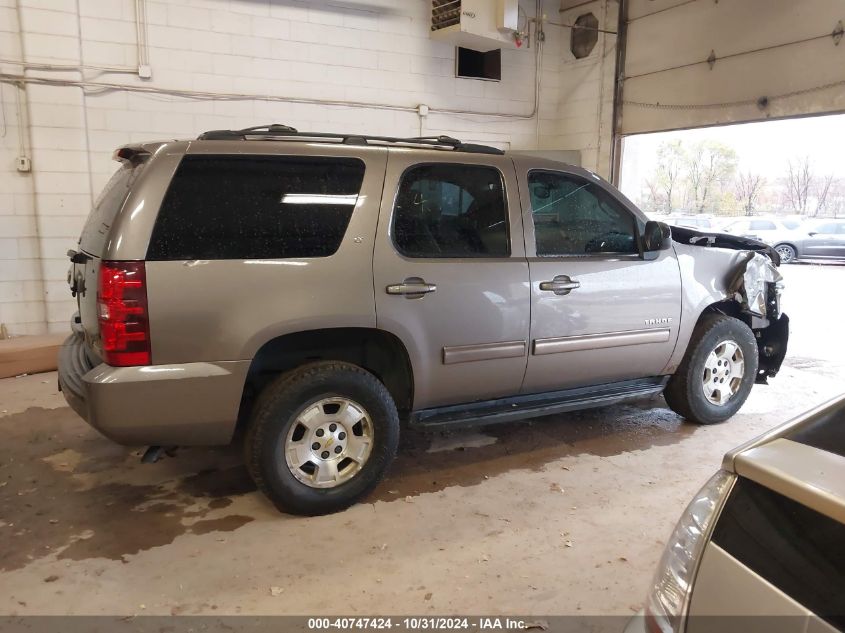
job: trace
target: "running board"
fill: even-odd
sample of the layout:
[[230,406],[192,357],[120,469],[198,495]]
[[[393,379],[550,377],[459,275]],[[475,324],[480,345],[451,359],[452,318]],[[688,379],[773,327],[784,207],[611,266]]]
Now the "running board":
[[453,426],[469,426],[493,424],[604,406],[661,393],[669,379],[668,375],[649,378],[625,381],[537,394],[529,394],[462,405],[454,405],[420,410],[411,415],[410,424],[416,427],[437,428]]

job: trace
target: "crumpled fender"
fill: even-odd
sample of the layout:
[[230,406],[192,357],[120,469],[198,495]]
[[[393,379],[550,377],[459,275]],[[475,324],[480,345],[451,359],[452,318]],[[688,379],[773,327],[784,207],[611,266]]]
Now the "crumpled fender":
[[789,333],[789,318],[781,311],[781,295],[784,287],[783,277],[777,268],[780,264],[780,257],[773,248],[757,240],[716,233],[707,233],[681,227],[671,227],[672,237],[676,243],[692,246],[742,251],[737,257],[728,274],[725,290],[725,299],[736,301],[742,314],[754,332],[757,339],[759,354],[756,382],[764,384],[778,373],[786,353]]
[[757,240],[721,233],[704,232],[680,226],[671,226],[672,239],[678,242],[695,246],[722,248],[760,252],[768,256],[775,266],[780,266],[780,257],[773,247]]
[[749,251],[744,254],[743,261],[733,274],[728,286],[728,292],[738,300],[743,310],[758,317],[778,319],[780,315],[780,296],[784,287],[783,278],[772,261],[758,252]]

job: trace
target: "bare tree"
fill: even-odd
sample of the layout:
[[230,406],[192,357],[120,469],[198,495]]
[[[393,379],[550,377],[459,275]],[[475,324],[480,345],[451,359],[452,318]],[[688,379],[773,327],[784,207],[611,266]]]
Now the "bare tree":
[[837,178],[832,181],[825,199],[824,214],[829,217],[845,217],[845,179],[841,178]]
[[648,196],[644,205],[648,211],[659,211],[663,204],[662,193],[658,184],[657,183],[656,178],[649,178],[644,181],[648,191]]
[[753,215],[761,192],[766,182],[765,178],[760,174],[756,174],[749,171],[745,173],[739,173],[736,183],[736,195],[742,206],[745,215],[749,216]]
[[796,214],[807,215],[809,204],[810,186],[813,177],[809,157],[806,156],[801,159],[793,160],[789,160],[787,164],[787,169],[785,194],[786,200]]
[[735,171],[737,159],[736,152],[731,148],[723,144],[711,141],[703,141],[695,144],[687,155],[686,163],[692,204],[698,213],[702,213],[711,201],[717,197],[718,190],[732,177]]
[[656,183],[662,190],[665,202],[666,212],[670,213],[674,208],[674,200],[676,193],[676,189],[680,182],[681,174],[684,164],[685,153],[680,140],[663,142],[657,150],[658,162],[656,177]]
[[813,191],[816,202],[813,216],[823,215],[827,207],[828,197],[835,179],[833,174],[829,174],[826,176],[822,177],[820,181],[816,183],[813,183]]

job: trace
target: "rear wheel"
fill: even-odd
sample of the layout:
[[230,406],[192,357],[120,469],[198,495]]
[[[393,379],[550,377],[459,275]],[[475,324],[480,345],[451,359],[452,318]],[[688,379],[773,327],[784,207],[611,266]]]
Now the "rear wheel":
[[710,424],[724,421],[737,412],[749,395],[754,383],[758,365],[758,350],[754,335],[750,328],[740,320],[720,314],[708,314],[703,317],[696,327],[683,361],[665,389],[664,396],[670,408],[690,421],[701,424]]
[[789,263],[793,262],[797,258],[797,254],[794,247],[788,244],[779,244],[774,248],[780,257],[781,263]]
[[354,365],[340,362],[320,362],[306,365],[283,375],[266,387],[255,407],[245,441],[246,463],[252,477],[261,491],[282,511],[310,515],[324,514],[344,509],[366,495],[376,486],[396,453],[399,433],[398,415],[393,400],[383,384],[370,373]]

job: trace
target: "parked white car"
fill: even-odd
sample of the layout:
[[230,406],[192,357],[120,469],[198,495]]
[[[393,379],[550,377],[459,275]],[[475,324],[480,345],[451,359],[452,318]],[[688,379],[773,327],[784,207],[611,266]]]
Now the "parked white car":
[[712,220],[709,216],[699,215],[688,215],[672,214],[661,218],[654,218],[665,222],[671,226],[679,226],[691,228],[703,231],[711,231],[714,227]]
[[[794,243],[799,237],[802,224],[800,220],[789,218],[765,217],[743,217],[725,225],[721,230],[729,234],[761,241],[771,246]],[[791,249],[784,249],[784,253],[779,251],[782,262],[787,263],[795,259],[795,251]]]

